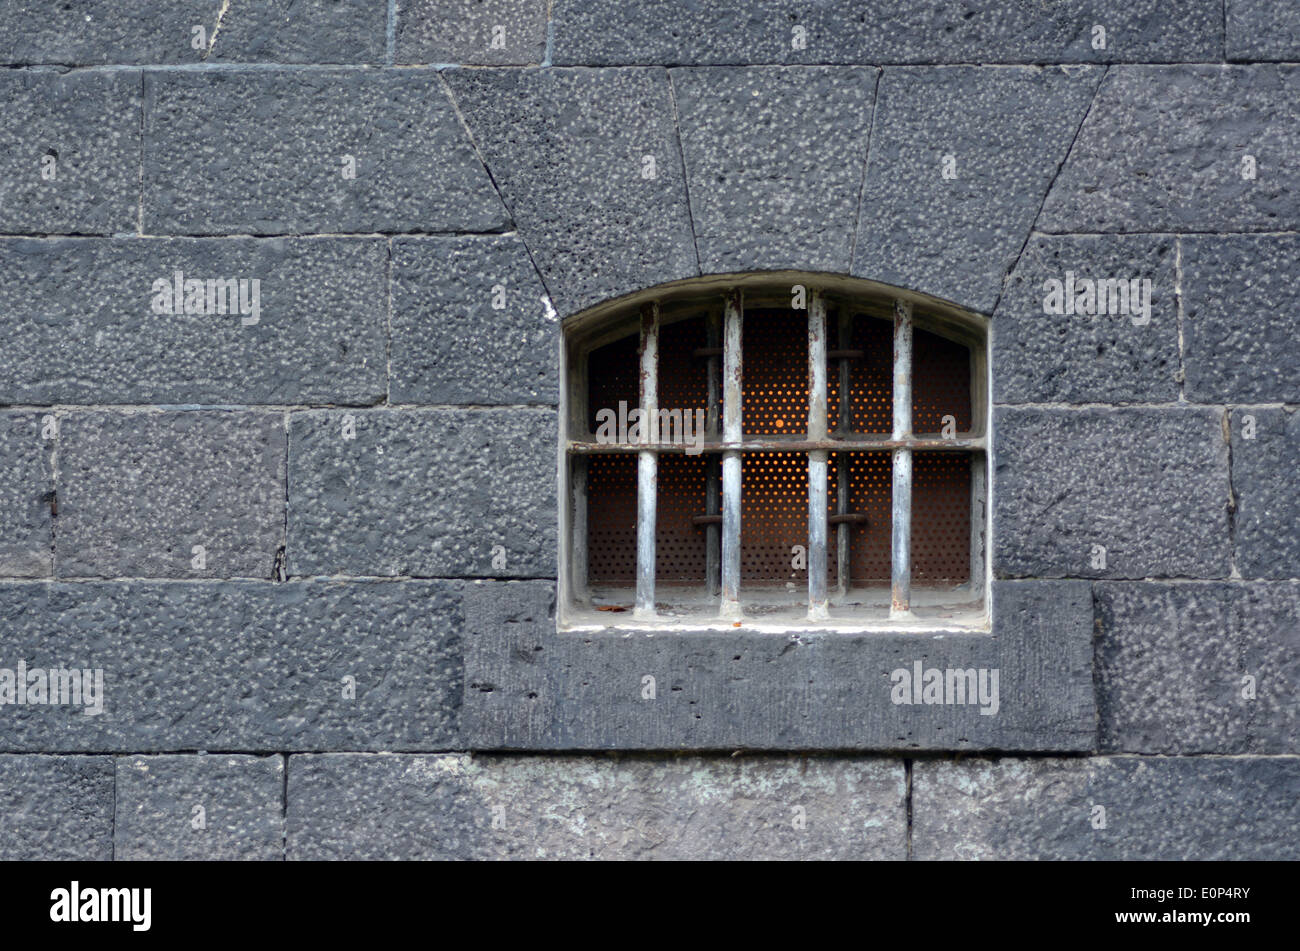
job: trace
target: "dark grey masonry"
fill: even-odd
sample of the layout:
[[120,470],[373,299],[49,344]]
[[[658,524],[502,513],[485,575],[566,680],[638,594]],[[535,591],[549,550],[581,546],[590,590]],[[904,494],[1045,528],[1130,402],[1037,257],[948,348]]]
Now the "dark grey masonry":
[[[48,239],[0,239],[0,299],[10,332],[23,346],[7,347],[0,356],[0,401],[20,404],[375,403],[386,393],[387,247],[382,239],[110,239],[56,238]],[[201,312],[185,312],[184,300],[163,299],[171,312],[158,313],[156,281],[174,289],[178,273],[182,280],[204,281]],[[257,280],[258,313],[252,313],[253,285],[247,284],[248,314],[239,313],[239,285],[227,297],[227,307],[207,308],[208,281]]]
[[113,857],[123,859],[166,860],[278,860],[283,858],[283,807],[284,759],[279,756],[214,755],[198,756],[140,756],[116,758],[116,798]]
[[[1300,12],[1270,0],[904,0],[894,3],[680,0],[80,0],[0,5],[0,859],[788,858],[1300,859],[1300,305],[1294,278],[1300,256]],[[987,333],[989,508],[986,623],[784,631],[756,622],[654,630],[615,612],[583,627],[556,615],[572,564],[559,433],[571,408],[563,336],[593,307],[679,281],[709,296],[752,273],[911,298],[919,311],[954,307]],[[986,703],[895,703],[894,673],[915,666],[1000,674],[996,714]],[[1091,305],[1057,312],[1045,299],[1068,274],[1106,289]],[[60,685],[55,695],[16,692],[19,670]],[[73,692],[74,670],[103,693]]]

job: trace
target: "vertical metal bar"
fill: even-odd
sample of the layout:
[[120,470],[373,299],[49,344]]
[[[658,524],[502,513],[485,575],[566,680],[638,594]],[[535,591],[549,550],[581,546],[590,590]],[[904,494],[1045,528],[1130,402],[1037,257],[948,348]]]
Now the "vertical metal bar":
[[[709,355],[707,375],[707,408],[705,438],[715,442],[720,438],[721,418],[720,358]],[[717,597],[720,590],[720,526],[711,522],[706,527],[706,584],[709,597]],[[715,453],[708,453],[706,457],[706,514],[716,516],[721,514],[721,484],[720,461]],[[706,319],[706,345],[710,348],[720,348],[722,344],[722,315],[719,309],[711,307]]]
[[970,515],[971,527],[970,550],[970,586],[972,593],[979,592],[983,589],[985,569],[985,536],[986,512],[985,508],[986,486],[986,458],[984,452],[971,453],[971,500]]
[[[893,450],[892,486],[891,605],[891,617],[910,616],[911,566],[912,453],[907,447]],[[911,303],[896,299],[894,309],[893,385],[893,440],[909,439],[912,434],[912,369],[913,319]]]
[[[636,572],[636,599],[634,617],[641,619],[653,618],[655,614],[655,585],[657,478],[657,450],[648,448],[638,451],[637,561]],[[657,301],[642,305],[639,350],[639,380],[641,419],[641,444],[648,446],[658,442],[658,354],[659,308]]]
[[[721,584],[720,613],[722,617],[735,619],[741,616],[739,597],[741,509],[741,453],[737,448],[723,451],[722,472],[722,495]],[[723,438],[725,443],[739,443],[742,438],[742,332],[743,312],[742,291],[733,289],[726,294],[724,317],[723,370]]]
[[571,597],[575,604],[589,604],[587,547],[588,541],[587,480],[588,460],[583,456],[573,456],[571,470],[571,573],[570,577]]
[[[850,364],[849,359],[840,359],[838,370],[838,414],[836,432],[846,436],[851,429]],[[844,598],[847,594],[850,584],[850,524],[842,521],[837,527],[837,585],[839,597]],[[850,461],[847,453],[839,453],[837,463],[837,515],[849,514],[850,490],[849,471]],[[838,347],[843,350],[851,349],[852,316],[848,306],[840,306],[838,316]]]
[[[827,567],[828,451],[815,449],[808,455],[808,616],[810,620],[824,620],[828,617],[826,582]],[[807,437],[810,441],[825,440],[828,434],[827,330],[825,299],[819,291],[813,291],[808,312],[808,404]]]

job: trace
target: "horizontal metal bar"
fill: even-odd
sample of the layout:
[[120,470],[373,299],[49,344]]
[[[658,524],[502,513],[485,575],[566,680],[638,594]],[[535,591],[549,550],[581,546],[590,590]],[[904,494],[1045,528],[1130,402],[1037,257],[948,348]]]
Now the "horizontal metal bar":
[[723,356],[723,348],[716,346],[695,348],[692,352],[692,356],[698,358]]
[[[657,452],[694,452],[697,446],[704,453],[739,451],[803,452],[821,450],[840,452],[892,451],[899,449],[909,449],[917,451],[962,451],[985,450],[987,440],[983,437],[959,439],[914,436],[905,438],[855,436],[839,438],[832,436],[822,440],[809,440],[797,437],[778,437],[749,439],[738,442],[728,442],[705,440],[697,444],[661,443],[651,446]],[[633,452],[646,449],[641,443],[603,443],[575,440],[567,442],[567,449],[574,453],[591,454]]]
[[701,515],[692,517],[692,524],[696,526],[718,525],[722,523],[722,516],[719,514]]
[[832,525],[849,524],[856,524],[863,525],[867,524],[869,520],[867,515],[863,513],[844,513],[828,516],[828,523]]
[[863,359],[866,351],[858,349],[832,349],[827,351],[826,357],[829,360],[839,359],[846,360]]

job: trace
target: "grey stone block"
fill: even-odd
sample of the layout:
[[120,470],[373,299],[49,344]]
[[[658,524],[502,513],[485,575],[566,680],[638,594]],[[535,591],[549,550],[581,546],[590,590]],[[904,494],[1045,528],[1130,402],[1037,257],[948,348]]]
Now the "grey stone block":
[[[1249,715],[1250,751],[1262,754],[1300,754],[1300,582],[1242,584],[1237,598],[1234,625],[1241,643],[1243,676],[1253,677],[1254,699],[1246,702]],[[1239,681],[1238,697],[1247,685]]]
[[119,758],[116,764],[116,801],[114,831],[115,858],[122,860],[283,860],[283,824],[284,760],[281,756],[222,755],[142,756]]
[[724,856],[731,859],[902,859],[906,857],[905,779],[901,760],[821,757],[662,758],[638,757],[603,758],[443,755],[337,755],[292,756],[289,771],[288,856],[295,859],[625,859],[706,860]]
[[1295,236],[1190,236],[1181,239],[1183,280],[1186,390],[1189,399],[1210,402],[1300,402],[1300,362],[1296,358],[1296,341],[1300,334],[1300,299],[1291,273],[1300,254],[1300,239]]
[[1250,703],[1241,697],[1242,645],[1233,616],[1238,586],[1219,583],[1097,583],[1096,588],[1098,635],[1096,655],[1100,743],[1102,751],[1177,754],[1200,753],[1243,753],[1249,750]]
[[1208,409],[1050,409],[998,407],[994,411],[995,516],[994,571],[998,577],[1073,577],[1118,578],[1178,577],[1225,578],[1230,570],[1228,451],[1220,412]]
[[56,573],[61,577],[100,576],[182,577],[186,578],[271,577],[283,537],[286,433],[282,414],[227,412],[188,412],[174,413],[90,411],[68,415],[61,420],[57,485],[60,507],[56,535]]
[[878,73],[875,69],[806,68],[709,68],[673,70],[670,74],[676,97],[696,241],[704,273],[787,269],[848,272]]
[[1244,407],[1231,412],[1233,489],[1237,504],[1234,525],[1237,569],[1246,578],[1300,578],[1300,538],[1296,535],[1300,521],[1300,414],[1293,409]]
[[[20,346],[5,348],[0,359],[0,401],[26,404],[89,403],[233,404],[325,402],[374,403],[386,392],[387,246],[379,239],[0,239],[0,309]],[[252,283],[245,285],[250,314],[239,314],[237,287],[226,313],[154,313],[156,280],[173,286],[178,271],[187,279],[258,281],[258,313],[252,314]]]
[[[1172,402],[1178,399],[1179,344],[1174,237],[1090,236],[1065,238],[1045,237],[1031,239],[1018,261],[993,317],[992,352],[994,401],[1000,403],[1041,402]],[[1148,312],[1141,307],[1147,288],[1149,283]],[[1079,303],[1095,313],[1079,312]],[[1068,308],[1060,298],[1070,296]]]
[[[105,64],[167,64],[200,62],[222,9],[223,0],[171,0],[163,5],[152,0],[78,0],[74,3],[45,3],[38,0],[10,0],[0,7],[0,64],[59,64],[71,66]],[[203,45],[195,50],[194,26],[203,27]]]
[[1097,69],[944,67],[885,69],[880,80],[852,274],[922,291],[986,313],[992,310],[1005,277],[1023,247],[1049,185],[1066,155],[1102,74]]
[[517,236],[462,236],[394,240],[393,249],[390,384],[389,398],[393,403],[556,404],[558,393],[559,324],[548,312],[549,300],[525,248]]
[[[145,81],[144,223],[146,232],[281,234],[311,232],[497,231],[507,226],[507,215],[454,112],[435,71],[224,71],[147,73]],[[347,157],[355,158],[355,178],[344,178]]]
[[136,229],[138,215],[141,96],[141,77],[136,71],[58,74],[54,72],[0,71],[0,201],[0,233],[109,233]]
[[[1000,583],[994,589],[992,634],[801,632],[799,637],[744,629],[655,632],[619,629],[555,631],[553,585],[539,582],[508,584],[481,581],[466,588],[465,742],[472,749],[999,749],[1084,750],[1095,743],[1091,661],[1092,601],[1087,583],[1071,582]],[[895,701],[893,671],[912,671],[918,662],[926,668],[998,671],[998,703],[909,704]],[[654,678],[655,697],[643,695],[646,676]]]
[[28,667],[98,669],[103,671],[103,712],[96,715],[72,704],[5,706],[0,750],[167,752],[202,750],[386,750],[456,748],[461,700],[461,633],[459,585],[445,582],[19,582],[0,585],[0,616],[6,617],[4,663],[27,662]]
[[[1048,232],[1183,231],[1279,231],[1300,227],[1300,206],[1293,197],[1300,184],[1300,172],[1290,159],[1300,148],[1300,70],[1287,66],[1220,67],[1222,66],[1115,67],[1106,78],[1076,142],[1043,207],[1039,227]],[[1243,159],[1254,156],[1256,178],[1243,178]]]
[[383,64],[386,54],[387,4],[381,0],[363,0],[359,2],[335,0],[264,0],[256,4],[231,2],[220,22],[220,27],[207,58],[209,62],[265,62],[321,64]]
[[2,412],[0,416],[0,577],[37,577],[51,575],[53,552],[53,519],[51,494],[54,490],[53,465],[54,439],[47,439],[43,413]]
[[110,757],[30,755],[0,755],[0,861],[110,860],[113,856],[114,765]]
[[660,69],[596,70],[452,70],[444,74],[526,244],[530,248],[561,317],[603,300],[672,280],[699,274],[687,204],[682,162],[667,73]]
[[913,767],[912,850],[916,859],[1045,860],[1296,860],[1300,853],[1300,758],[1267,758],[1102,758],[1084,759],[919,760]]
[[[694,64],[921,63],[1154,62],[1218,58],[1222,51],[1222,9],[1217,0],[1134,0],[1086,0],[1068,4],[974,0],[959,3],[916,0],[868,6],[843,0],[794,5],[777,0],[756,0],[743,5],[695,0],[558,0],[554,5],[555,61],[560,64],[614,65],[634,63]],[[1106,29],[1104,49],[1095,45],[1094,26],[1100,24]],[[802,47],[794,28],[803,28]]]
[[525,65],[542,63],[545,58],[548,0],[398,0],[396,28],[396,63],[407,64]]
[[1225,0],[1226,24],[1226,51],[1228,60],[1268,60],[1295,61],[1300,59],[1300,17],[1294,7],[1269,0]]
[[[412,575],[430,577],[494,576],[507,577],[553,576],[556,570],[556,416],[552,410],[461,410],[337,412],[315,411],[291,415],[288,544],[289,569],[293,575]],[[355,438],[344,437],[346,416],[353,418]]]

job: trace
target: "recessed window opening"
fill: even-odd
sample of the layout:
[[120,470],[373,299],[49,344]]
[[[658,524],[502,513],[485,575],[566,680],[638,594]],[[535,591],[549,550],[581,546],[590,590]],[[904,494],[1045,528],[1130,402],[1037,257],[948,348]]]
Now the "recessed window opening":
[[738,287],[642,298],[567,332],[564,455],[567,556],[564,560],[565,616],[570,623],[621,626],[769,623],[790,626],[977,626],[984,621],[986,485],[985,337],[981,323],[903,298],[827,291],[810,284]]

